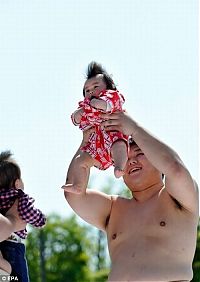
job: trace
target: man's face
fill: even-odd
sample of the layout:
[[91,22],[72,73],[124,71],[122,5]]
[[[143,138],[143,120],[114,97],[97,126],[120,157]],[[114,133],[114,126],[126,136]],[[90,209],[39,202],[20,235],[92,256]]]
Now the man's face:
[[158,180],[158,177],[160,177],[160,173],[148,160],[144,154],[141,150],[137,145],[132,145],[130,148],[128,159],[125,169],[124,180],[125,184],[134,192],[134,191],[141,190],[142,191],[146,186],[150,185]]
[[107,88],[105,81],[104,83],[103,75],[100,74],[87,80],[84,85],[84,89],[85,97],[88,98],[94,97],[98,98],[100,93]]

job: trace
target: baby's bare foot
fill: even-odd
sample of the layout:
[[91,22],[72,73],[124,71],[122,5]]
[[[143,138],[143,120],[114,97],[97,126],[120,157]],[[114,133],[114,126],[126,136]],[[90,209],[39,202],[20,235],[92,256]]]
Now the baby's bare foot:
[[124,171],[118,167],[115,167],[114,170],[114,174],[116,178],[119,178],[124,175]]
[[83,191],[82,190],[79,186],[71,184],[65,184],[67,185],[63,185],[61,188],[65,190],[67,192],[74,193],[75,194],[79,194]]

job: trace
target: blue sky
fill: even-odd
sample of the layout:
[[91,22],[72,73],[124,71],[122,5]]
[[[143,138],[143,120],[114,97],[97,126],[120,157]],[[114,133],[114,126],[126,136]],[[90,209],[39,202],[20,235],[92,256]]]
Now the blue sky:
[[[95,60],[103,64],[111,75],[126,99],[125,108],[134,119],[177,151],[195,179],[199,182],[198,151],[198,29],[198,0],[135,0],[111,1],[67,0],[20,1],[0,0],[0,86],[1,100],[0,123],[1,132],[0,145],[1,150],[10,149],[21,166],[26,192],[34,197],[38,206],[46,213],[54,211],[66,216],[72,213],[64,199],[62,191],[58,188],[64,183],[67,169],[71,159],[81,140],[81,131],[71,123],[70,114],[77,108],[77,103],[82,97],[82,89],[86,67],[90,61]],[[112,177],[115,185],[119,185],[121,180],[114,180],[112,168],[105,172],[99,172],[95,167],[92,171],[93,185],[97,188],[101,188],[107,183],[107,177]]]

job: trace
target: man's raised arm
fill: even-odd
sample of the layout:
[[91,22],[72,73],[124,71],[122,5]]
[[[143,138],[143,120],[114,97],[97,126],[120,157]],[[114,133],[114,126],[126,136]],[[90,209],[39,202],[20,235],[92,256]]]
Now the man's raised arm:
[[124,134],[131,135],[134,140],[139,147],[143,152],[147,158],[152,164],[156,168],[165,175],[166,179],[166,188],[169,194],[174,198],[185,208],[195,214],[198,214],[198,191],[197,186],[187,169],[176,152],[169,147],[151,134],[143,128],[129,116],[125,113],[114,113],[110,115],[102,114],[102,117],[107,120],[101,124],[107,128],[106,130],[118,130],[123,132]]
[[[76,194],[65,191],[65,184],[62,188],[64,189],[64,194],[67,201],[71,207],[75,212],[77,214],[84,220],[102,230],[105,230],[106,226],[106,220],[110,213],[112,200],[111,196],[105,194],[101,192],[87,189],[86,191],[80,194]],[[73,172],[75,168],[74,165],[76,157],[80,154],[80,148],[86,144],[91,133],[93,129],[89,129],[83,133],[83,140],[80,147],[75,154],[69,166],[66,180],[66,184],[72,183],[73,177]],[[88,173],[87,182],[88,182],[89,176]],[[85,186],[89,183],[84,183]]]

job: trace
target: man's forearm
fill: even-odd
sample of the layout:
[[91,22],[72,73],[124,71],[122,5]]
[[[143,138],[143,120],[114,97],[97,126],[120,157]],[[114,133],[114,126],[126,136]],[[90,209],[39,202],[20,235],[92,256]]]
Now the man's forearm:
[[73,181],[73,173],[74,169],[78,169],[74,166],[76,166],[76,159],[81,153],[81,147],[85,146],[87,143],[88,142],[84,141],[84,139],[83,139],[80,146],[72,159],[67,172],[66,183],[64,184],[71,184]]
[[73,172],[75,160],[78,155],[79,155],[81,151],[80,149],[82,145],[83,147],[83,142],[82,142],[79,148],[72,159],[70,164],[68,168],[66,179],[66,183],[64,184],[68,184],[72,183],[73,176]]
[[173,150],[150,133],[139,125],[134,121],[132,123],[133,130],[132,131],[132,137],[137,144],[144,153],[149,161],[159,170],[166,175],[167,175],[172,172],[180,166],[184,166],[176,152]]

